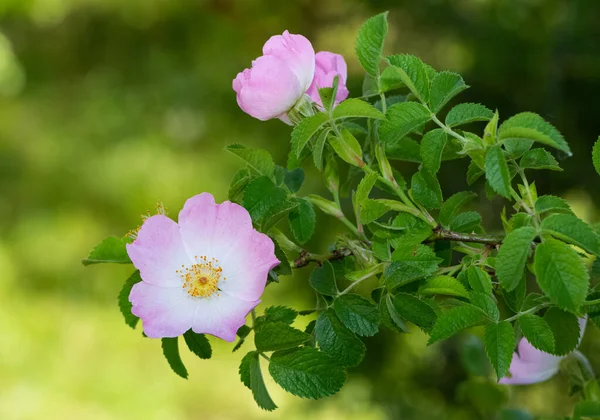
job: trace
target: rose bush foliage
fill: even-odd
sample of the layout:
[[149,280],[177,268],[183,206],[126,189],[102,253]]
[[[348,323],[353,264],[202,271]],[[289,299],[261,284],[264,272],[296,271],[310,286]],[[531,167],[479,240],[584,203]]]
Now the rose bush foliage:
[[[246,164],[233,176],[227,203],[217,204],[208,192],[189,199],[176,222],[168,218],[160,205],[156,216],[146,216],[142,226],[122,238],[108,237],[92,251],[83,264],[108,263],[134,264],[135,270],[118,297],[126,323],[134,329],[141,318],[146,337],[161,338],[164,355],[177,375],[188,377],[178,350],[180,335],[192,352],[201,358],[211,358],[212,351],[205,333],[231,342],[237,337],[236,350],[253,335],[254,349],[241,358],[240,377],[263,410],[276,409],[263,380],[263,366],[283,389],[299,397],[316,399],[336,394],[346,382],[347,368],[359,365],[367,350],[362,338],[375,335],[383,328],[403,334],[416,327],[429,334],[429,345],[470,329],[482,338],[494,375],[482,374],[501,384],[530,384],[546,380],[564,368],[580,401],[576,407],[573,419],[599,414],[598,384],[584,356],[576,350],[588,324],[600,323],[599,263],[600,237],[596,229],[575,216],[565,199],[538,190],[526,177],[531,170],[561,170],[557,158],[571,156],[569,145],[557,129],[536,113],[524,112],[504,119],[483,104],[463,103],[448,106],[468,86],[459,74],[432,68],[417,57],[405,54],[385,56],[383,47],[387,31],[386,13],[371,18],[361,27],[356,42],[356,55],[366,74],[360,98],[347,99],[345,58],[332,52],[315,52],[308,38],[286,32],[268,39],[260,56],[232,82],[241,110],[260,120],[277,118],[293,126],[287,165],[278,165],[267,151],[234,144],[226,148]],[[484,183],[487,197],[501,196],[507,205],[499,216],[504,231],[498,234],[486,233],[481,214],[467,208],[476,195],[468,190],[447,196],[436,177],[442,163],[457,159],[468,159],[467,184]],[[296,270],[312,270],[309,281],[319,303],[313,308],[297,310],[283,305],[256,310],[265,287]],[[330,246],[330,254],[318,255],[302,248],[316,230],[316,210],[342,221],[346,228]],[[306,165],[314,165],[321,173],[331,196],[299,195]],[[415,162],[418,169],[407,179],[393,167],[393,161]],[[341,197],[351,198],[353,218],[341,207]],[[298,316],[311,318],[306,329],[294,326]],[[600,146],[592,152],[594,166],[600,171]],[[368,285],[369,293],[358,293],[357,284]],[[289,236],[279,229],[287,223]]]

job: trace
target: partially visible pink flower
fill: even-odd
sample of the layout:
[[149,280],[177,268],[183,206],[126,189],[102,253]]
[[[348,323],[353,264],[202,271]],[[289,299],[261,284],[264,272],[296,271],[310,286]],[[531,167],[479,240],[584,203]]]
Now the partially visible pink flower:
[[335,100],[335,105],[342,101],[348,97],[349,92],[346,86],[347,74],[347,66],[343,56],[325,51],[321,51],[316,54],[316,64],[314,78],[307,92],[313,101],[322,107],[323,105],[318,93],[318,88],[332,87],[335,76],[339,77],[337,94]]
[[[531,345],[527,339],[523,338],[519,341],[518,352],[514,352],[509,371],[512,377],[504,377],[498,383],[505,384],[526,385],[546,381],[558,373],[560,367],[560,363],[565,356],[555,356],[536,349]],[[580,334],[579,343],[584,335],[587,317],[579,319]]]
[[135,241],[127,246],[127,252],[143,281],[134,285],[129,297],[132,304],[132,313],[142,319],[145,334],[151,338],[174,337],[181,335],[191,328],[194,332],[211,334],[227,341],[234,341],[237,331],[245,322],[245,317],[259,302],[265,287],[269,271],[279,263],[274,254],[274,244],[268,236],[253,229],[249,213],[242,207],[228,201],[216,205],[212,194],[203,193],[187,200],[179,215],[179,224],[164,215],[155,215],[145,220]]
[[275,118],[285,118],[285,114],[300,100],[311,84],[315,70],[315,53],[310,41],[301,35],[294,35],[286,31],[281,35],[272,36],[263,46],[263,55],[252,62],[252,67],[239,73],[233,81],[233,88],[237,95],[237,102],[243,111],[260,120],[267,120]]

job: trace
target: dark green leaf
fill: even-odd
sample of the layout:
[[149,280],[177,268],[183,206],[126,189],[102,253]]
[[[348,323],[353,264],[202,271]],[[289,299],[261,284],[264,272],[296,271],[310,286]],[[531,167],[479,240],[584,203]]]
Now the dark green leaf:
[[132,328],[135,328],[139,320],[140,319],[131,312],[132,308],[132,304],[129,300],[129,296],[134,285],[137,283],[142,281],[139,271],[136,270],[125,282],[118,296],[118,302],[119,308],[124,318],[126,324]]
[[516,342],[513,328],[511,324],[505,321],[498,323],[491,323],[486,326],[484,336],[484,341],[486,352],[496,372],[498,379],[504,377],[508,372],[511,362]]
[[593,147],[592,154],[592,158],[594,167],[597,173],[600,175],[600,136],[595,143]]
[[314,269],[309,279],[309,282],[312,288],[319,293],[328,296],[336,296],[338,293],[336,282],[336,278],[333,266],[329,261],[325,261],[322,266]]
[[482,219],[480,214],[475,211],[470,211],[461,213],[454,217],[452,221],[449,226],[451,230],[461,233],[469,233],[481,231],[481,223]]
[[288,217],[290,229],[294,237],[298,243],[303,244],[311,238],[314,232],[316,223],[316,215],[312,205],[307,199],[297,198],[296,201],[299,205],[290,212]]
[[565,356],[574,350],[578,346],[580,334],[580,327],[577,317],[571,313],[553,307],[553,308],[548,309],[544,315],[544,319],[552,331],[554,336],[555,346],[553,354],[560,356]]
[[163,354],[170,366],[173,371],[182,378],[187,379],[188,377],[188,373],[182,361],[179,353],[178,344],[178,336],[173,338],[162,338],[161,341],[162,346]]
[[557,213],[565,213],[572,214],[570,207],[564,199],[557,197],[549,195],[545,195],[538,198],[535,203],[535,209],[536,213],[541,214],[548,212]]
[[311,337],[307,334],[299,330],[292,327],[284,322],[268,322],[263,325],[256,331],[255,338],[255,344],[258,351],[275,351],[289,349],[297,346],[308,341]]
[[270,220],[275,216],[282,217],[293,208],[287,200],[287,193],[281,188],[274,185],[268,177],[260,177],[255,179],[249,184],[245,190],[243,200],[243,205],[248,211],[254,223],[264,228],[265,225],[270,224]]
[[484,173],[484,172],[475,162],[471,161],[468,168],[467,173],[467,181],[468,185],[471,185],[475,183]]
[[433,113],[436,113],[443,108],[443,106],[455,96],[469,87],[460,75],[456,73],[446,71],[442,71],[435,76],[431,82],[430,102],[430,108]]
[[432,174],[422,167],[418,172],[413,175],[411,185],[412,193],[414,200],[428,209],[436,209],[441,207],[443,198],[441,188],[436,176]]
[[416,56],[405,54],[400,55],[395,55],[387,57],[388,63],[396,69],[401,80],[421,102],[426,103],[429,101],[429,83],[430,85],[427,66]]
[[443,151],[447,140],[447,134],[441,129],[436,129],[428,132],[423,138],[421,142],[420,154],[424,166],[431,174],[436,174],[439,170],[441,163]]
[[317,320],[315,328],[315,338],[321,350],[333,357],[336,361],[344,366],[352,367],[358,365],[365,355],[366,348],[362,341],[342,324],[332,309],[328,309],[320,314]]
[[84,266],[101,263],[111,263],[130,264],[131,261],[127,253],[126,246],[128,242],[126,238],[119,238],[114,236],[110,236],[105,239],[91,251],[88,257],[81,262]]
[[430,114],[424,106],[416,102],[402,102],[393,105],[388,108],[386,114],[386,120],[382,122],[379,129],[380,139],[386,145],[394,144],[400,141],[408,134],[412,132],[421,126],[431,118]]
[[511,190],[511,180],[509,170],[503,152],[499,145],[497,145],[488,149],[485,158],[485,166],[486,178],[493,190],[499,194],[506,198],[510,198]]
[[374,77],[379,76],[379,70],[383,52],[384,41],[388,31],[387,16],[387,11],[372,17],[365,22],[360,29],[357,38],[355,47],[357,56],[360,63],[367,73]]
[[409,294],[399,293],[394,296],[392,300],[394,307],[403,319],[413,323],[427,332],[431,331],[436,321],[437,316],[433,308],[427,302]]
[[299,191],[303,183],[305,178],[305,174],[303,168],[297,168],[292,170],[285,170],[284,179],[284,183],[293,194]]
[[304,119],[297,125],[294,128],[291,135],[291,152],[295,157],[300,157],[306,145],[313,136],[328,122],[329,118],[327,114],[323,113],[319,113]]
[[474,103],[464,103],[462,104],[458,104],[449,111],[446,117],[445,122],[447,126],[452,127],[477,121],[490,121],[494,115],[493,111],[482,105]]
[[524,154],[519,163],[522,168],[527,169],[545,169],[557,171],[562,171],[557,161],[549,152],[544,149],[540,148],[536,148],[529,151]]
[[277,407],[270,396],[264,382],[260,366],[259,354],[256,352],[249,352],[242,360],[239,371],[242,382],[251,390],[254,398],[259,407],[267,411],[274,411]]
[[450,197],[445,201],[440,210],[439,217],[440,223],[444,226],[449,226],[457,214],[459,210],[476,197],[478,195],[469,191],[464,191],[455,194]]
[[474,291],[489,295],[492,293],[492,281],[490,275],[486,272],[480,268],[475,266],[472,266],[467,269],[467,279],[470,286]]
[[545,319],[539,316],[531,314],[524,314],[519,319],[519,325],[524,336],[534,348],[552,354],[555,350],[555,341],[553,333]]
[[313,150],[313,157],[314,163],[316,168],[321,171],[323,168],[323,154],[325,146],[330,130],[328,129],[323,129],[320,133],[315,142]]
[[503,141],[503,145],[509,157],[513,159],[517,159],[529,151],[532,146],[534,142],[532,140],[522,139],[507,139]]
[[511,232],[505,237],[498,253],[496,261],[497,263],[497,270],[496,274],[501,285],[505,290],[510,291],[514,290],[523,276],[524,271],[531,248],[531,243],[538,233],[531,227],[522,227]]
[[472,305],[465,305],[454,307],[444,312],[439,316],[431,333],[429,341],[429,345],[439,341],[444,340],[454,335],[463,330],[474,326],[486,324],[488,320],[483,312],[479,308]]
[[455,278],[445,275],[439,275],[441,276],[432,277],[426,280],[419,288],[419,294],[427,296],[444,295],[468,298],[469,296],[464,286]]
[[190,351],[200,358],[203,359],[210,359],[212,355],[212,351],[211,346],[204,334],[198,334],[189,329],[183,336],[186,343]]
[[408,245],[396,249],[392,256],[392,262],[386,269],[384,273],[385,281],[389,289],[404,285],[419,279],[425,278],[431,275],[437,270],[440,259],[436,256],[434,252],[430,247],[423,245]]
[[257,175],[261,176],[272,177],[274,172],[275,166],[271,155],[268,151],[260,149],[254,149],[248,148],[240,144],[232,144],[226,147],[226,150],[234,154],[246,162],[251,170]]
[[590,226],[572,214],[553,214],[544,219],[541,225],[541,229],[564,241],[575,245],[590,253],[600,256],[600,236]]
[[335,299],[334,304],[334,308],[337,315],[346,328],[358,335],[363,336],[371,336],[377,333],[380,320],[380,316],[376,306],[371,302],[356,294],[345,294]]
[[547,122],[537,114],[529,112],[524,112],[511,117],[502,124],[499,130],[499,136],[501,140],[512,139],[527,139],[539,142],[557,148],[571,156],[570,148],[564,138],[553,125]]

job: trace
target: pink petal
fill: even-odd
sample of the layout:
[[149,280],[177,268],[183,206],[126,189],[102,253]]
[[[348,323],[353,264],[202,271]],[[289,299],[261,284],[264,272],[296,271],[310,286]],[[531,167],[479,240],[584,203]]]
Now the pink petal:
[[272,36],[263,46],[263,55],[276,57],[286,64],[296,76],[298,80],[303,94],[307,90],[311,83],[315,72],[315,54],[312,45],[308,39],[301,35],[290,34],[287,30],[281,35]]
[[139,282],[133,286],[129,299],[133,305],[132,313],[142,319],[144,331],[147,336],[152,338],[175,337],[181,335],[191,328],[198,305],[202,299],[192,298],[183,287],[173,288],[168,288],[152,285],[145,282]]
[[349,92],[346,86],[347,74],[347,66],[344,59],[341,55],[325,51],[321,51],[316,54],[316,65],[314,78],[307,92],[313,101],[322,107],[323,106],[317,90],[321,88],[332,87],[335,76],[339,76],[338,89],[335,100],[336,105],[348,97]]
[[134,265],[138,269],[144,282],[158,286],[167,287],[180,287],[182,283],[181,279],[176,272],[183,265],[189,265],[191,261],[184,248],[178,225],[166,216],[156,215],[145,220],[139,232],[136,240],[131,244],[127,244],[127,252]]
[[207,298],[198,300],[198,307],[194,318],[192,327],[193,331],[200,334],[204,333],[213,335],[227,341],[231,342],[235,340],[237,331],[241,326],[245,324],[245,319],[248,313],[261,302],[258,300],[249,302],[236,299],[223,292],[219,292],[214,294]]
[[252,68],[239,73],[233,83],[233,87],[237,94],[237,102],[244,112],[260,120],[266,120],[277,118],[292,108],[297,101],[301,98],[305,91],[295,74],[285,62],[274,56],[261,56],[252,63]]

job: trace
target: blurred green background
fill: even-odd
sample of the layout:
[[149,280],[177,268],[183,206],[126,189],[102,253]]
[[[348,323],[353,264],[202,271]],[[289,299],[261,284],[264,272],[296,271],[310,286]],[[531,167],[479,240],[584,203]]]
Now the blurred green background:
[[[204,362],[183,351],[191,376],[187,382],[172,374],[161,354],[159,342],[144,339],[122,322],[115,297],[131,268],[118,266],[81,267],[79,260],[107,234],[121,235],[140,223],[139,215],[161,199],[175,216],[188,196],[210,190],[219,201],[226,199],[229,180],[241,163],[222,149],[232,141],[269,149],[279,163],[285,164],[290,128],[276,120],[264,123],[251,118],[238,109],[230,81],[257,56],[265,39],[286,29],[306,35],[316,48],[342,53],[349,64],[351,96],[361,95],[362,74],[353,52],[355,34],[364,19],[382,10],[391,10],[388,52],[417,54],[434,67],[459,71],[472,88],[460,96],[462,101],[480,102],[506,116],[525,110],[537,112],[556,125],[570,142],[575,156],[562,162],[565,172],[534,176],[538,190],[565,196],[584,220],[597,222],[598,181],[591,165],[590,150],[600,131],[597,102],[600,95],[600,3],[596,0],[299,0],[0,0],[0,419],[256,419],[260,418],[387,419],[469,419],[494,418],[487,411],[497,407],[524,408],[537,415],[566,415],[570,410],[566,379],[559,377],[538,386],[499,388],[473,375],[481,352],[477,339],[467,335],[447,343],[427,348],[423,333],[399,336],[387,331],[368,341],[367,360],[350,373],[348,384],[339,395],[321,402],[303,401],[287,395],[272,382],[268,383],[280,410],[270,414],[260,411],[238,378],[237,367],[244,350],[231,355],[230,346],[213,339],[215,357]],[[263,301],[308,309],[313,302],[303,273],[268,288]],[[453,162],[443,168],[440,177],[446,195],[465,188],[465,162]],[[600,372],[600,334],[590,325],[582,349]],[[318,251],[343,227],[319,215],[322,228],[309,246]],[[478,205],[491,230],[498,226],[501,201],[489,203],[482,192]],[[319,192],[319,175],[310,170],[302,193]]]

